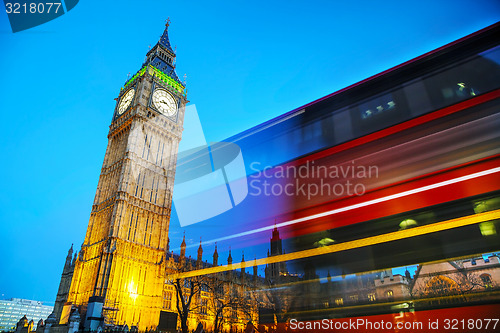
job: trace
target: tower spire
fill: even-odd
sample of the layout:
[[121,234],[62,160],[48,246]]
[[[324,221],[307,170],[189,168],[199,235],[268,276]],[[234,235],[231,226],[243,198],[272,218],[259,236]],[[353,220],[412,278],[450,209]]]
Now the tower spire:
[[241,279],[243,283],[245,280],[246,271],[245,266],[244,251],[242,251],[241,272]]
[[148,52],[145,60],[143,64],[143,67],[151,66],[160,71],[161,73],[166,75],[175,81],[180,85],[182,90],[186,87],[183,85],[175,72],[176,51],[172,47],[169,40],[168,29],[170,22],[167,18],[164,31],[159,40]]
[[196,262],[197,269],[200,269],[202,265],[202,256],[203,252],[202,247],[202,241],[200,236],[200,244],[198,249],[197,264]]
[[213,266],[217,266],[218,264],[218,256],[217,247],[217,243],[215,243],[215,248],[213,256]]
[[69,248],[67,256],[66,258],[65,267],[67,267],[71,266],[71,262],[73,254],[73,244],[72,242],[70,249]]
[[165,29],[161,37],[160,36],[159,44],[166,48],[167,50],[171,52],[175,55],[175,53],[170,44],[168,36],[168,29],[170,22],[170,18],[167,18],[165,26]]
[[185,231],[184,230],[183,240],[181,244],[181,248],[180,255],[183,259],[185,257],[186,247],[185,235]]
[[253,278],[254,282],[256,282],[258,273],[256,261],[256,257],[254,257],[253,270]]

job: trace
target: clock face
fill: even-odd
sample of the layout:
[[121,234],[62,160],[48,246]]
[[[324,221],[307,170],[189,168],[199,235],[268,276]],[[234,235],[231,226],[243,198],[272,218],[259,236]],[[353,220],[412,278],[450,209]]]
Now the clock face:
[[120,101],[118,108],[118,114],[121,115],[128,107],[131,103],[135,93],[135,89],[133,88],[131,88],[124,94]]
[[163,89],[156,89],[153,94],[152,98],[153,104],[157,110],[164,114],[168,116],[172,116],[176,114],[177,110],[177,104],[175,99],[170,93]]

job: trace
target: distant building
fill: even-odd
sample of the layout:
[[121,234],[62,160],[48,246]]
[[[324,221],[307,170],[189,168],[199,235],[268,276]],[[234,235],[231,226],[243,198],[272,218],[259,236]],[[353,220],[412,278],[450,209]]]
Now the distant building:
[[[289,273],[282,262],[266,265],[266,284],[270,311],[263,311],[260,315],[259,322],[268,324],[273,322],[284,323],[291,318],[297,318],[297,314],[301,314],[303,320],[326,318],[320,316],[348,316],[367,315],[367,311],[391,311],[404,309],[411,311],[426,308],[474,302],[494,301],[494,292],[500,291],[500,254],[494,253],[483,257],[482,255],[459,259],[419,264],[413,274],[407,269],[403,274],[393,274],[391,267],[385,270],[352,274],[342,274],[333,278],[328,270],[326,279],[319,276],[312,260],[305,260],[302,268],[304,273],[300,275]],[[268,257],[278,256],[284,253],[278,231],[275,227],[271,241],[271,252]],[[291,312],[296,317],[289,317]]]
[[[453,260],[427,264],[419,266],[416,272],[412,287],[412,293],[415,298],[426,299],[430,305],[454,304],[459,304],[476,300],[486,300],[490,296],[488,292],[498,291],[500,288],[500,262],[498,253],[494,253],[487,258],[480,256],[459,260]],[[449,296],[444,299],[443,296]]]
[[[218,325],[218,331],[243,331],[249,322],[259,322],[259,309],[271,306],[265,295],[256,291],[262,290],[266,286],[265,279],[257,275],[257,266],[249,261],[249,265],[238,270],[223,272],[198,278],[188,278],[182,279],[182,297],[190,297],[190,282],[199,283],[198,290],[194,295],[187,319],[187,325],[190,331],[201,325],[205,330],[215,331],[214,325]],[[105,305],[103,297],[91,297],[85,312],[85,316],[80,317],[80,309],[70,302],[66,302],[72,276],[74,272],[75,260],[72,246],[68,252],[64,266],[53,312],[46,320],[38,325],[40,329],[35,330],[25,318],[21,318],[17,324],[16,333],[74,333],[80,330],[95,331],[99,329],[108,331],[129,329],[131,333],[139,331],[138,326],[131,323],[119,324],[126,314],[121,311],[119,303],[109,305]],[[203,249],[200,241],[197,258],[186,257],[186,242],[184,237],[180,249],[180,254],[175,254],[166,249],[163,263],[168,277],[177,273],[220,266],[217,245],[214,250],[212,263],[203,260]],[[149,327],[145,330],[158,330],[164,332],[175,332],[181,324],[176,298],[177,291],[173,281],[166,280],[163,285],[162,309],[158,326]],[[138,287],[130,283],[130,298],[136,298]],[[232,264],[233,260],[229,250],[228,264]],[[246,268],[253,270],[253,274],[247,273]],[[242,262],[246,261],[242,255]]]
[[39,320],[47,318],[53,310],[53,306],[49,305],[43,305],[43,303],[39,301],[16,298],[12,298],[9,300],[0,300],[0,331],[11,331],[15,330],[17,322],[25,315],[29,323],[32,321],[35,323],[35,327]]
[[[248,274],[244,266],[240,271],[236,270],[201,276],[202,285],[194,300],[193,310],[188,314],[188,324],[190,331],[201,324],[204,329],[209,331],[228,332],[232,331],[243,332],[248,322],[259,322],[259,308],[270,305],[265,296],[258,292],[265,287],[265,279],[257,275],[257,266],[251,264],[251,260],[246,267],[254,272]],[[180,256],[171,252],[167,256],[167,275],[183,272],[214,267],[220,265],[218,258],[217,246],[215,246],[212,263],[202,260],[203,252],[201,240],[197,258],[186,257],[186,245],[184,237],[181,247]],[[176,289],[173,281],[169,281],[164,286],[162,314],[175,318],[178,313],[176,302]],[[184,287],[182,292],[185,297],[189,296],[190,279],[188,278],[184,280]],[[232,264],[233,260],[230,249],[227,261],[228,265]],[[245,262],[243,253],[241,262]],[[177,327],[181,324],[179,319]]]
[[[265,276],[267,280],[274,284],[290,282],[290,275],[287,269],[285,262],[279,262],[277,263],[273,263],[266,265],[265,272]],[[277,256],[284,254],[282,246],[282,239],[280,238],[278,228],[277,230],[276,225],[272,233],[272,237],[270,240],[270,252],[268,251],[267,257]]]
[[361,314],[357,312],[356,307],[362,311],[367,311],[365,305],[381,305],[393,309],[399,306],[412,307],[416,309],[435,307],[493,300],[492,293],[500,290],[500,262],[498,252],[487,257],[477,256],[467,258],[422,264],[417,267],[413,277],[407,269],[404,275],[393,274],[391,269],[375,272],[345,275],[333,279],[328,272],[326,283],[316,275],[313,267],[305,271],[304,278],[301,278],[301,283],[288,285],[290,301],[293,305],[288,311],[309,311],[321,309],[335,310],[346,315]]

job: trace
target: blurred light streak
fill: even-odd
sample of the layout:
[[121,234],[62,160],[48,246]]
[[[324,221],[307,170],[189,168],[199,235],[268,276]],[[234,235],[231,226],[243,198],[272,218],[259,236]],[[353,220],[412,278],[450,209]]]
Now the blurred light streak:
[[357,248],[379,244],[432,233],[480,223],[497,219],[500,219],[500,210],[487,212],[449,220],[413,228],[365,238],[361,239],[323,247],[294,252],[255,260],[251,263],[241,262],[230,265],[226,265],[191,271],[178,274],[169,275],[169,280],[192,277],[211,274],[240,269],[243,267],[249,267],[301,259],[327,254],[349,250]]
[[[271,230],[275,227],[279,228],[292,225],[299,223],[340,213],[380,203],[407,196],[446,186],[492,174],[500,172],[500,167],[497,167],[464,176],[413,189],[364,202],[312,215],[263,227],[219,238],[206,241],[202,243],[202,245],[211,244],[258,233]],[[197,246],[195,244],[190,246]]]

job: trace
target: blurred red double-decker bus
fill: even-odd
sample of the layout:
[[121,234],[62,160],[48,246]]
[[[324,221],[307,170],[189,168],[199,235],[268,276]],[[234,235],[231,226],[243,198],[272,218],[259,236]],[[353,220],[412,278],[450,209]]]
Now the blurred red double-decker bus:
[[[246,167],[249,194],[242,203],[223,216],[203,222],[213,227],[211,238],[239,244],[235,248],[250,248],[267,245],[272,229],[271,252],[253,263],[266,266],[263,286],[251,292],[259,294],[262,310],[260,320],[262,330],[317,331],[377,331],[388,332],[411,331],[470,332],[499,330],[500,270],[500,40],[500,23],[485,29],[306,105],[228,139],[240,147]],[[215,273],[241,266],[233,265],[190,272],[190,276]],[[219,228],[228,221],[232,221],[231,228]],[[348,321],[359,323],[356,327],[347,325]]]

